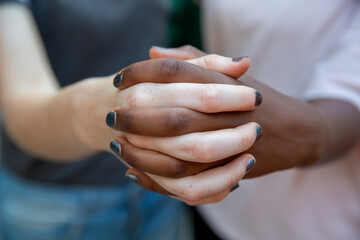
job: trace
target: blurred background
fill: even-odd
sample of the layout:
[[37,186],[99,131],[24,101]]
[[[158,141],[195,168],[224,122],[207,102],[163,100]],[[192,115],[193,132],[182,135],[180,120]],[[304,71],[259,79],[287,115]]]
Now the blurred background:
[[[2,139],[2,127],[0,129],[0,163],[2,160],[2,141],[1,143]],[[0,112],[0,125],[2,126],[2,116]],[[1,167],[1,163],[0,165]]]

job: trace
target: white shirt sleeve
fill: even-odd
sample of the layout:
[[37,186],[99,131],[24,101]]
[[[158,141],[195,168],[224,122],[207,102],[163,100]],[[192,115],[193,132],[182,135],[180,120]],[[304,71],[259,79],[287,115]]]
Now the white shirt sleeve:
[[360,5],[357,3],[358,8],[354,10],[355,12],[351,23],[348,28],[339,39],[334,46],[325,60],[320,62],[316,68],[313,82],[309,86],[302,96],[306,100],[311,100],[325,98],[345,100],[353,104],[360,110]]

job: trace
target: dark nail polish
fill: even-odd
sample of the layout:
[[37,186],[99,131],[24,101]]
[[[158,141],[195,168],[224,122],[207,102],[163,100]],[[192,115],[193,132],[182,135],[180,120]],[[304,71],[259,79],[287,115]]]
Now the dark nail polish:
[[232,187],[230,192],[232,192],[238,188],[239,186],[239,184],[237,184]]
[[121,156],[121,145],[115,140],[113,140],[110,144],[110,148],[112,152],[118,156]]
[[247,58],[249,57],[246,56],[240,56],[242,57],[238,57],[232,58],[233,63],[234,62],[240,62],[242,59]]
[[130,181],[138,185],[139,185],[139,181],[137,177],[134,175],[130,174],[126,174],[125,177],[128,181]]
[[263,99],[262,95],[258,92],[255,92],[255,96],[256,98],[255,102],[255,106],[258,106],[262,103]]
[[261,127],[259,126],[257,126],[256,129],[256,141],[260,139],[262,136],[263,135],[263,131]]
[[253,159],[252,159],[247,163],[246,168],[246,173],[247,173],[252,169],[255,167],[256,163],[257,162]]
[[117,74],[114,79],[113,82],[113,84],[117,89],[118,87],[122,82],[123,77],[123,73],[119,73],[121,74]]
[[114,127],[116,124],[116,112],[109,112],[106,117],[106,122],[107,126],[112,127]]

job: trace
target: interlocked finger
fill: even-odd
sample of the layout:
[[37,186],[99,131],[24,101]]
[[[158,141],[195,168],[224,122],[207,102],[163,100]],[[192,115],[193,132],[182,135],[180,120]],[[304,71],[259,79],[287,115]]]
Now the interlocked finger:
[[203,171],[214,167],[223,165],[231,161],[240,155],[238,154],[218,161],[207,163],[201,163],[184,161],[159,152],[139,148],[129,143],[126,139],[122,137],[117,137],[111,144],[111,148],[114,154],[129,166],[148,173],[160,176],[171,178],[179,178],[196,174]]
[[125,134],[125,136],[130,143],[140,148],[157,151],[185,161],[198,162],[206,163],[215,161],[226,158],[233,155],[244,152],[252,146],[261,133],[261,127],[256,123],[248,123],[232,129],[225,129],[221,130],[197,133],[191,133],[175,137],[152,137],[129,134]]

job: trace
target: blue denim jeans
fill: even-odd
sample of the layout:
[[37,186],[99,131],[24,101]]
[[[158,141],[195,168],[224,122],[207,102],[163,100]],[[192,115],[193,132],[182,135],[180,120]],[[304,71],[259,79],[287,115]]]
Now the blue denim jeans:
[[191,218],[188,209],[183,204],[168,197],[146,191],[131,183],[118,187],[61,186],[27,181],[16,176],[8,170],[1,166],[0,173],[0,215],[1,240],[65,240],[70,239],[83,240],[109,240],[154,239],[159,240],[163,239],[170,240],[184,239],[188,240],[193,238]]

